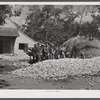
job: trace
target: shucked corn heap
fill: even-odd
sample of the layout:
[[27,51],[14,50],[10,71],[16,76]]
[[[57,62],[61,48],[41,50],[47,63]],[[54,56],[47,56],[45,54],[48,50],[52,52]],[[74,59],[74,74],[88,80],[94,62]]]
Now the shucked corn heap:
[[23,77],[36,78],[40,77],[44,79],[51,79],[51,78],[55,80],[62,79],[64,79],[68,77],[69,76],[80,75],[78,76],[86,74],[91,75],[97,74],[98,71],[100,71],[100,57],[94,57],[96,58],[88,59],[79,59],[69,58],[54,60],[56,59],[50,60],[48,60],[34,64],[27,66],[29,67],[19,69],[12,72],[11,74],[16,77]]

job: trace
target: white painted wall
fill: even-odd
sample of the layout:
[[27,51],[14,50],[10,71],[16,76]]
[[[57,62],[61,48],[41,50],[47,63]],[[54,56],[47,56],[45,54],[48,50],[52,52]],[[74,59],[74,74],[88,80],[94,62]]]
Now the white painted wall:
[[16,53],[19,49],[19,43],[28,43],[28,47],[34,47],[34,44],[38,43],[37,42],[31,39],[31,38],[19,31],[19,37],[17,37],[15,42],[14,49],[14,53]]

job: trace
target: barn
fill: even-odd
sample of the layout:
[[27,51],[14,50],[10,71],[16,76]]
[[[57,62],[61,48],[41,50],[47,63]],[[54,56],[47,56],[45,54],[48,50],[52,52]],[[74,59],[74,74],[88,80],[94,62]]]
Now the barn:
[[33,47],[35,46],[33,45],[37,43],[37,41],[35,41],[24,33],[19,29],[18,28],[15,23],[11,20],[10,19],[6,19],[6,24],[5,22],[4,26],[0,26],[0,54],[15,54],[20,50],[22,50],[26,52],[28,49],[28,48]]
[[34,44],[38,43],[32,39],[16,28],[4,27],[0,27],[0,54],[14,54],[18,52],[18,50],[22,50],[26,52],[27,51],[29,47],[34,47]]

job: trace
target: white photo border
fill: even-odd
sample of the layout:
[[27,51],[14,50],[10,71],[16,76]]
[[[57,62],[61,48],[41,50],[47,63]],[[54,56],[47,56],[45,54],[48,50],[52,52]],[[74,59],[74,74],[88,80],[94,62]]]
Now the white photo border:
[[[14,90],[10,89],[12,90],[8,89],[1,89],[0,92],[0,98],[100,98],[100,90],[57,90],[60,92],[47,92],[47,90],[41,90],[43,89],[39,90],[38,89],[36,90],[37,89],[31,90],[20,89],[18,90],[19,89]],[[100,5],[100,2],[0,2],[0,5],[6,5],[4,4],[15,5],[47,5],[45,4],[49,5],[53,5],[51,4],[56,5]]]

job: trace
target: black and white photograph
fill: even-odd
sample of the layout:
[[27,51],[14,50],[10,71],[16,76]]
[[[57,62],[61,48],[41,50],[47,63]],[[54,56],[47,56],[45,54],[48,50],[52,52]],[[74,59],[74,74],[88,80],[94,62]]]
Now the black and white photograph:
[[21,89],[30,90],[35,90],[37,89],[42,90],[46,90],[46,92],[59,92],[59,90],[100,90],[100,5],[66,5],[68,4],[63,5],[45,4],[39,5],[41,4],[35,4],[31,5],[27,4],[0,4],[0,89],[7,90],[17,90]]

